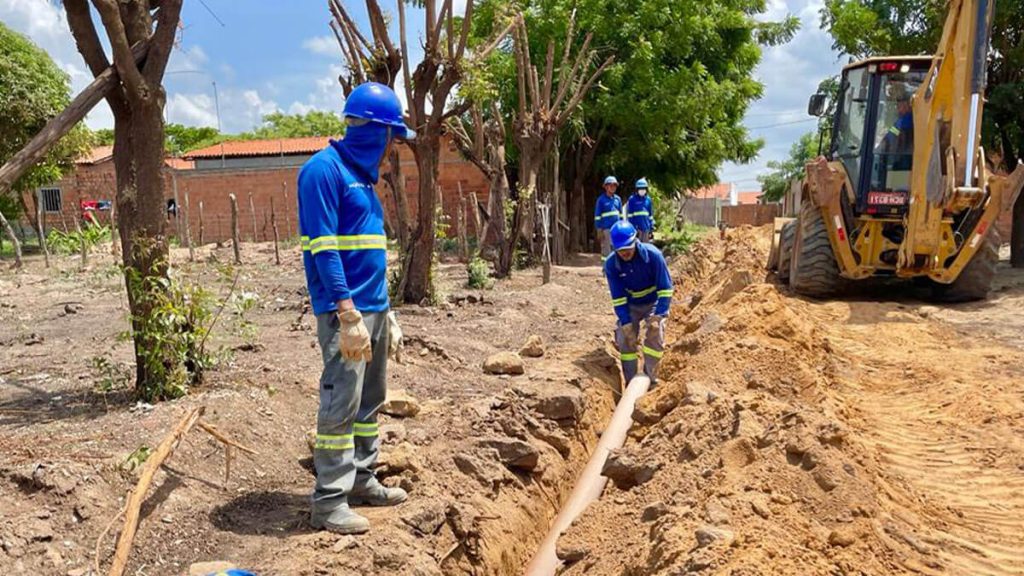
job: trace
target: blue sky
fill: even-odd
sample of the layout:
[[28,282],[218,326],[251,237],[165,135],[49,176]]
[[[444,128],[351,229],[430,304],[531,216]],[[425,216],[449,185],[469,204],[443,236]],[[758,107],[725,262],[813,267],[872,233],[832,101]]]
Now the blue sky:
[[[344,101],[336,78],[341,71],[341,53],[328,26],[327,0],[184,0],[181,39],[168,66],[166,120],[189,125],[218,126],[213,84],[217,85],[221,125],[224,131],[238,132],[254,128],[263,115],[278,110],[293,113],[318,109],[340,111]],[[766,147],[751,165],[724,165],[719,172],[722,181],[734,181],[741,190],[757,190],[756,176],[764,171],[767,161],[785,158],[791,143],[815,126],[805,113],[807,99],[821,79],[839,69],[841,60],[831,48],[830,38],[817,28],[821,0],[771,0],[766,18],[779,18],[788,12],[800,16],[804,26],[791,44],[766,49],[756,76],[765,84],[765,97],[752,106],[745,122],[755,135],[766,138]],[[44,49],[71,77],[73,89],[78,91],[91,80],[70,36],[60,3],[53,0],[0,0],[0,21],[25,34]],[[88,116],[87,123],[94,128],[112,127],[112,117],[104,103]],[[361,21],[363,2],[346,1]],[[456,1],[456,6],[464,6],[464,0]],[[411,23],[422,19],[411,17]]]

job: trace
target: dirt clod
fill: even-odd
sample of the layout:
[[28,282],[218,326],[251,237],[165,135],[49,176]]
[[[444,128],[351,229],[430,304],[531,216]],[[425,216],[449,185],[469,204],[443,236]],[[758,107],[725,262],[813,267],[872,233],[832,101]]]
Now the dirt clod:
[[612,480],[619,489],[626,490],[645,483],[651,480],[658,468],[655,464],[642,461],[632,454],[622,449],[611,451],[602,469],[602,474]]
[[381,411],[385,414],[397,417],[406,418],[414,417],[420,412],[421,408],[419,401],[417,400],[404,390],[389,390],[385,402],[381,407]]
[[543,357],[546,351],[544,342],[542,337],[538,335],[530,335],[519,352],[520,356],[525,357],[536,358]]
[[513,352],[503,351],[490,356],[484,361],[483,368],[484,372],[488,374],[501,375],[519,375],[524,374],[525,368],[521,357],[517,353]]

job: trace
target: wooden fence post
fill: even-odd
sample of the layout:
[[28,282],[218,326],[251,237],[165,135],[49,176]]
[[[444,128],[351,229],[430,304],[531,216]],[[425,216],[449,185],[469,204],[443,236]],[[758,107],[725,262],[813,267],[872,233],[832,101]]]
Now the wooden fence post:
[[231,226],[233,243],[234,257],[235,264],[241,264],[239,233],[237,200],[235,194],[231,193],[229,196],[231,207]]
[[204,234],[205,230],[204,228],[203,205],[203,201],[199,201],[199,236],[198,240],[200,246],[204,245]]
[[270,206],[271,210],[270,215],[270,220],[272,229],[274,246],[275,262],[276,265],[280,265],[279,240],[279,234],[276,217],[275,205],[272,195],[270,198]]
[[252,226],[252,239],[254,243],[259,241],[257,234],[257,220],[254,206],[254,202],[251,190],[248,194],[248,198],[251,216]]
[[80,224],[80,218],[76,217],[74,220],[75,230],[79,238],[81,261],[80,266],[82,270],[85,270],[87,263],[88,248],[85,235]]
[[191,240],[190,225],[189,221],[191,212],[190,207],[190,196],[187,188],[184,194],[185,209],[184,214],[184,236],[189,252],[189,261],[194,263],[195,257],[193,244]]

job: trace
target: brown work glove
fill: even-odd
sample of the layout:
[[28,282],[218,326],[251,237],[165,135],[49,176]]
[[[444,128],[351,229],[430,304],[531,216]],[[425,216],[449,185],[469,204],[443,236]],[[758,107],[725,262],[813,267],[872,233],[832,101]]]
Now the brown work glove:
[[401,352],[403,348],[403,332],[397,320],[397,314],[393,311],[388,312],[389,334],[389,357],[400,363],[401,361]]
[[370,361],[372,357],[371,342],[369,333],[360,313],[356,310],[345,310],[338,313],[340,323],[339,338],[339,349],[343,359],[351,361]]
[[638,338],[636,326],[632,323],[621,325],[621,328],[626,348],[632,351],[637,349],[638,345]]

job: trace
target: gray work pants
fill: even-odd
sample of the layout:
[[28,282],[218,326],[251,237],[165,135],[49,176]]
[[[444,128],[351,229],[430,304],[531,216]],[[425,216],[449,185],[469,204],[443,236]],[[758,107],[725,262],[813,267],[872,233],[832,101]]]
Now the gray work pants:
[[312,499],[314,513],[325,514],[344,504],[354,487],[366,486],[374,478],[372,469],[378,457],[380,444],[378,435],[377,414],[385,399],[389,335],[387,312],[375,313],[363,313],[363,320],[371,336],[372,362],[343,360],[339,348],[339,320],[335,312],[317,315],[317,330],[324,366],[320,382],[320,403],[317,419],[317,433],[314,451],[314,463],[316,471],[316,484]]
[[612,250],[611,251],[610,229],[597,229],[597,233],[600,241],[601,252],[602,258],[602,262],[606,260],[610,254]]
[[652,383],[656,382],[658,364],[663,354],[664,346],[664,324],[654,316],[656,301],[649,304],[639,305],[630,305],[629,309],[633,327],[637,337],[637,347],[630,349],[623,334],[621,323],[617,324],[615,333],[617,345],[619,350],[623,374],[626,386],[636,376],[639,355],[641,349],[644,360],[643,367],[645,375],[649,377]]

